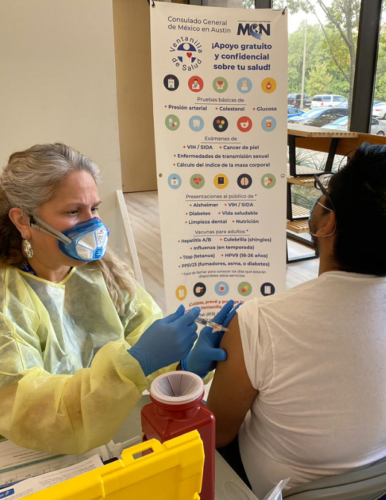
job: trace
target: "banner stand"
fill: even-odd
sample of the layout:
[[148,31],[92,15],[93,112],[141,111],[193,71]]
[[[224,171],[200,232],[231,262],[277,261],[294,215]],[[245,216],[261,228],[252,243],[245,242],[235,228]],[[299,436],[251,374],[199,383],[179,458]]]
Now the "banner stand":
[[240,302],[256,297],[268,296],[284,290],[286,270],[286,187],[287,137],[287,11],[230,9],[190,6],[158,2],[151,10],[152,76],[157,168],[167,310],[172,313],[182,301],[186,307],[201,306],[203,317],[211,317],[230,299]]

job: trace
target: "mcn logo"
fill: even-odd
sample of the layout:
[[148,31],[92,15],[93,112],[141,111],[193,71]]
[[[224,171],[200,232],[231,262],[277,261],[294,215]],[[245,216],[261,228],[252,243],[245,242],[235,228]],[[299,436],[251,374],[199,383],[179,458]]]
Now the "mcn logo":
[[270,24],[254,23],[239,23],[238,28],[237,35],[248,35],[260,40],[263,33],[268,36],[270,36],[270,30],[271,26]]

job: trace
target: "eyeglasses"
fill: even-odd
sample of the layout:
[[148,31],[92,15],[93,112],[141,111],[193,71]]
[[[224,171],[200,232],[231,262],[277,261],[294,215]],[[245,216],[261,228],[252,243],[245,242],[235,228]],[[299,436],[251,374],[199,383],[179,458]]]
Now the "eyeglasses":
[[322,192],[327,198],[334,212],[336,212],[335,209],[334,205],[328,192],[328,189],[329,183],[334,174],[332,173],[322,173],[318,174],[313,175],[315,179],[314,182],[314,188]]

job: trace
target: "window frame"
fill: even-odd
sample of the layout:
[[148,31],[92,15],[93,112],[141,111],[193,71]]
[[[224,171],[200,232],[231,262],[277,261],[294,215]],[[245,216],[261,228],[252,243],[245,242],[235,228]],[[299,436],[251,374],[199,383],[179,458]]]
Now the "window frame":
[[367,133],[371,133],[371,123],[377,63],[382,9],[383,0],[373,0],[370,2],[362,0],[361,4],[358,37],[352,102],[351,117],[349,130],[357,132]]
[[[371,122],[378,55],[379,40],[383,0],[370,0],[372,1],[361,0],[357,48],[351,112],[351,118],[348,130],[365,133],[370,133],[371,129]],[[255,8],[273,8],[273,0],[255,0]]]

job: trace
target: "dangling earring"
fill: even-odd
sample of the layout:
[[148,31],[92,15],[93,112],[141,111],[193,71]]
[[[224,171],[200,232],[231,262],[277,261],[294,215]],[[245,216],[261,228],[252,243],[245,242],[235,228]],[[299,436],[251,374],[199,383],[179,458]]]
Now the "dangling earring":
[[22,241],[22,251],[25,258],[29,260],[30,259],[33,257],[34,253],[31,243],[27,240],[23,238]]

